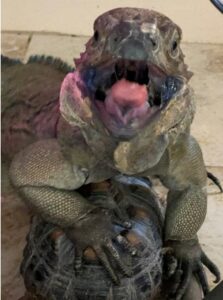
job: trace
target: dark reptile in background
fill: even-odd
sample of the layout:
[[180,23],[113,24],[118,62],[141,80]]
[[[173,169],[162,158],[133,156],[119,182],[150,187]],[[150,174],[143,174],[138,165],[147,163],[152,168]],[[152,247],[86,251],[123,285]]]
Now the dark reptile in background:
[[[70,72],[63,81],[65,74],[71,69],[60,61],[49,58],[32,58],[25,66],[19,62],[4,59],[3,66],[2,98],[3,102],[2,129],[3,157],[8,161],[12,160],[10,171],[11,179],[15,187],[27,203],[46,221],[60,227],[74,244],[77,258],[82,257],[82,252],[90,245],[116,285],[125,276],[132,276],[131,269],[122,261],[117,245],[125,245],[131,255],[136,254],[129,240],[121,234],[124,228],[131,233],[131,228],[119,208],[97,205],[84,190],[90,184],[105,183],[120,174],[139,177],[157,176],[169,190],[164,228],[164,248],[171,248],[177,263],[176,271],[172,276],[173,287],[170,292],[178,299],[182,299],[194,273],[206,294],[208,289],[202,264],[206,265],[215,274],[217,282],[220,276],[218,270],[202,251],[196,235],[205,218],[207,201],[206,186],[207,175],[199,145],[190,134],[190,125],[193,119],[195,108],[192,89],[188,84],[192,74],[184,63],[184,57],[180,48],[181,32],[180,28],[166,17],[156,12],[143,9],[123,8],[110,11],[99,17],[94,24],[94,35],[86,45],[86,50],[76,62],[76,72]],[[114,223],[121,224],[118,234],[114,229]],[[191,296],[185,295],[186,299],[192,299]],[[208,174],[216,182],[214,177]]]

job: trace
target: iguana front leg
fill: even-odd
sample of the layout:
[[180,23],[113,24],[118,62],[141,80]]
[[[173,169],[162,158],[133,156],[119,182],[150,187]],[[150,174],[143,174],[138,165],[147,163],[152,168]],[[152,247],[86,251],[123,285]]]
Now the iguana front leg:
[[58,225],[64,229],[70,239],[74,242],[78,255],[88,247],[92,247],[96,254],[107,270],[114,281],[118,282],[118,277],[110,261],[114,261],[125,275],[129,275],[129,270],[123,263],[112,241],[118,239],[118,233],[114,232],[112,221],[116,222],[108,210],[95,206],[75,190],[84,185],[87,178],[86,169],[82,168],[81,164],[78,164],[78,152],[77,155],[77,164],[73,165],[68,162],[64,158],[56,139],[38,141],[31,145],[17,155],[13,161],[10,169],[10,173],[13,184],[21,195],[35,211],[48,221]]
[[171,246],[178,261],[177,270],[183,271],[177,290],[175,291],[176,299],[181,299],[185,292],[187,286],[193,273],[194,273],[202,285],[204,294],[207,293],[208,289],[202,264],[206,265],[209,269],[216,277],[217,282],[220,278],[220,274],[217,268],[207,257],[202,250],[198,242],[197,236],[197,232],[203,223],[206,215],[207,205],[206,181],[207,177],[202,155],[200,148],[195,139],[190,136],[185,134],[179,140],[175,145],[169,148],[169,168],[166,176],[162,178],[163,182],[169,189],[167,200],[167,207],[165,223],[165,236],[166,246]]

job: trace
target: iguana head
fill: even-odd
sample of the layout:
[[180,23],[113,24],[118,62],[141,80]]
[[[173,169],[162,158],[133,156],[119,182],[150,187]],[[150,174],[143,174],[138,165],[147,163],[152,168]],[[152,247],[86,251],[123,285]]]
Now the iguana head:
[[98,17],[94,24],[94,34],[87,43],[85,52],[81,54],[79,59],[75,60],[76,66],[76,71],[66,77],[61,90],[61,111],[67,120],[81,126],[90,122],[95,114],[99,117],[111,135],[121,139],[130,139],[138,133],[143,128],[150,126],[154,119],[166,122],[166,129],[173,127],[175,123],[179,125],[180,120],[184,118],[191,100],[186,96],[188,88],[187,83],[191,76],[184,62],[184,56],[180,48],[181,34],[181,29],[167,17],[159,13],[147,9],[127,8],[117,8]]

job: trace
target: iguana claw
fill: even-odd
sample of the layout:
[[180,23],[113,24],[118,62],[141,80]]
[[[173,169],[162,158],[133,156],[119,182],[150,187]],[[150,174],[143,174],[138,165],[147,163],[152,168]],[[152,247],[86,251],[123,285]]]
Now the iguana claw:
[[[129,267],[123,262],[123,259],[116,246],[117,243],[127,251],[131,255],[135,255],[136,252],[133,246],[131,246],[127,239],[118,232],[118,234],[116,230],[114,224],[117,223],[112,217],[108,210],[97,208],[97,209],[78,222],[78,224],[72,228],[69,228],[66,233],[75,246],[75,257],[76,255],[75,268],[77,272],[81,267],[83,254],[85,250],[91,248],[98,259],[106,269],[110,277],[114,283],[119,284],[119,278],[117,270],[118,268],[122,274],[126,276],[131,276],[131,271]],[[127,228],[122,228],[122,230]]]
[[[165,268],[170,272],[166,276],[171,283],[171,291],[169,295],[169,299],[181,300],[185,294],[193,274],[198,281],[202,289],[204,296],[208,293],[209,289],[207,278],[205,273],[204,266],[206,266],[209,270],[217,278],[213,281],[216,283],[220,281],[220,273],[218,269],[215,265],[207,256],[201,248],[197,240],[189,240],[187,241],[169,241],[168,246],[172,246],[172,251],[165,254],[165,262],[164,266],[170,264],[170,266]],[[175,271],[173,273],[173,263],[175,267]],[[177,261],[177,266],[175,263],[174,257]],[[169,258],[173,257],[172,260]],[[172,272],[169,271],[172,270]]]

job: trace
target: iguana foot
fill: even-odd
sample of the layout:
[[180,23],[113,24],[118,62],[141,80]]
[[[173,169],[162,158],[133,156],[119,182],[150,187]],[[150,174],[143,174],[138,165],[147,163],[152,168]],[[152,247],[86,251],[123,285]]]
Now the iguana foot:
[[[97,208],[85,217],[78,222],[73,228],[70,228],[66,231],[67,235],[72,242],[74,242],[76,254],[76,269],[81,267],[82,258],[85,250],[91,248],[95,254],[95,255],[103,265],[107,271],[114,283],[119,284],[119,278],[117,270],[120,270],[122,274],[127,276],[131,276],[131,270],[128,266],[123,263],[123,258],[120,254],[116,246],[118,243],[122,247],[127,250],[130,255],[136,255],[136,250],[128,241],[125,237],[120,234],[120,219],[116,222],[112,216],[109,210]],[[115,223],[119,223],[118,232],[116,230],[116,226],[114,226]],[[126,230],[123,224],[122,230]]]
[[164,272],[166,272],[166,276],[171,283],[171,287],[169,295],[169,299],[174,299],[179,300],[184,298],[185,293],[193,275],[195,276],[202,288],[204,296],[206,295],[209,289],[208,284],[207,278],[205,273],[204,266],[206,266],[209,270],[217,278],[213,281],[216,283],[220,281],[220,273],[217,267],[207,256],[201,248],[201,247],[197,240],[188,240],[186,241],[168,241],[167,246],[168,251],[165,255],[166,257],[164,261]]

